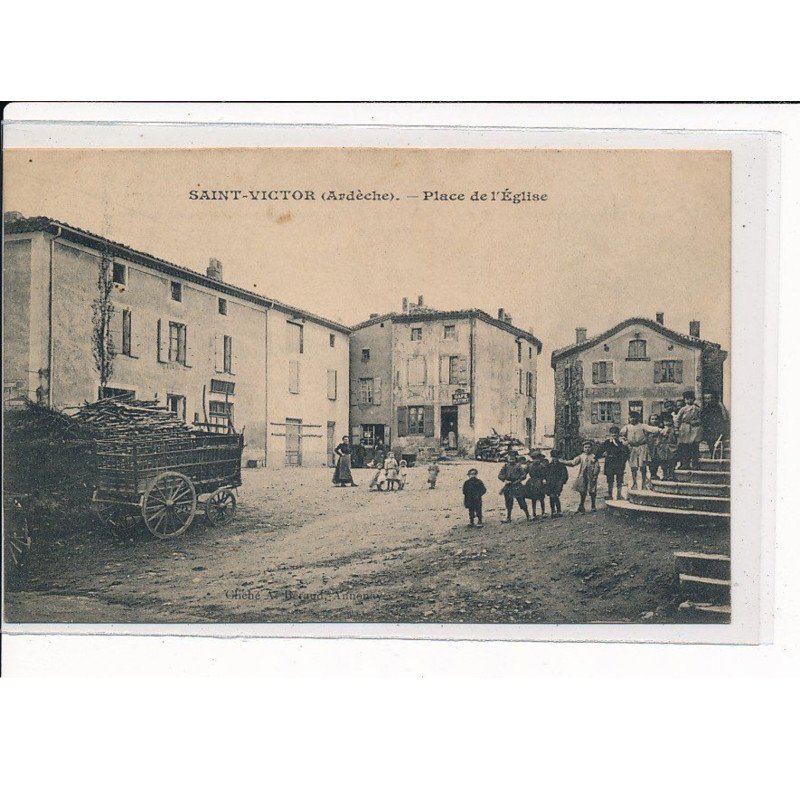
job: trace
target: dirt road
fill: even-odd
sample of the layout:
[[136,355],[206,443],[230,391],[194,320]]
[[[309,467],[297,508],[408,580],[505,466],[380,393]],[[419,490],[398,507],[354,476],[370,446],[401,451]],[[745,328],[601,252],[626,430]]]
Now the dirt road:
[[334,488],[329,469],[246,470],[236,520],[227,528],[211,528],[200,517],[182,539],[158,541],[143,533],[119,541],[98,530],[73,531],[37,545],[27,586],[6,596],[6,618],[13,622],[422,622],[676,622],[673,599],[673,550],[684,549],[729,553],[727,532],[686,532],[616,517],[599,504],[598,514],[575,515],[576,497],[567,485],[563,497],[565,517],[528,524],[517,517],[511,525],[500,525],[499,464],[476,463],[488,488],[484,529],[467,527],[460,489],[470,463],[443,465],[436,490],[426,490],[424,468],[411,469],[409,485],[403,492],[377,493],[368,491],[369,470],[355,471],[358,488]]

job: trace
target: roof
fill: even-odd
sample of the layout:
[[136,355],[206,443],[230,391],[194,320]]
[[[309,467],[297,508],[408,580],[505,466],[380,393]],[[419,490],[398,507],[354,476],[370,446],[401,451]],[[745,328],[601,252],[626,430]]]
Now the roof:
[[98,241],[108,248],[111,255],[150,267],[175,277],[180,277],[223,293],[305,319],[347,334],[351,332],[350,327],[299,308],[208,276],[195,270],[173,263],[60,221],[43,216],[4,221],[4,233],[13,234],[43,231],[97,249]]
[[551,356],[551,364],[553,368],[558,360],[590,348],[603,341],[614,336],[627,327],[634,326],[647,327],[669,339],[684,345],[697,347],[701,349],[712,348],[720,348],[719,344],[677,332],[651,319],[638,317],[624,320],[608,330],[584,341],[554,350]]
[[361,330],[374,324],[389,321],[402,324],[423,321],[434,321],[454,319],[469,319],[474,318],[505,331],[536,346],[538,354],[542,352],[542,342],[530,332],[517,327],[505,321],[497,319],[481,309],[470,309],[447,311],[440,311],[432,309],[427,309],[408,313],[387,313],[370,318],[352,327],[352,331]]

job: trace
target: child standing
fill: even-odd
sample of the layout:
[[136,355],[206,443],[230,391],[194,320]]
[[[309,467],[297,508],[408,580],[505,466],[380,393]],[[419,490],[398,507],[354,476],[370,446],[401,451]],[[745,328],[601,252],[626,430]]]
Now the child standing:
[[482,512],[482,498],[487,490],[483,482],[478,477],[478,470],[473,468],[468,471],[468,478],[464,483],[462,489],[464,496],[464,505],[469,514],[469,526],[473,526],[477,517],[477,527],[483,527]]
[[646,489],[647,473],[647,467],[649,460],[649,453],[647,437],[647,433],[659,433],[660,429],[654,426],[641,423],[641,416],[634,411],[629,418],[629,422],[619,433],[630,449],[629,457],[632,476],[631,490],[638,489],[637,479],[637,471],[641,474],[642,488]]
[[677,460],[678,440],[676,431],[672,418],[668,419],[664,418],[662,433],[659,438],[658,449],[659,460],[662,468],[663,478],[666,481],[673,481]]
[[536,453],[533,457],[533,461],[528,465],[527,470],[529,478],[526,484],[527,492],[527,496],[532,500],[532,521],[537,520],[537,504],[540,504],[542,519],[545,515],[545,483],[547,472],[547,463],[544,457],[541,453]]
[[438,463],[434,462],[428,466],[428,476],[427,481],[429,489],[434,489],[436,485],[437,480],[440,469]]
[[597,484],[600,471],[600,465],[595,454],[591,454],[589,464],[586,471],[586,479],[587,489],[590,499],[591,506],[590,510],[593,514],[597,511],[596,506]]
[[381,486],[384,475],[384,463],[382,459],[376,462],[376,470],[369,485],[369,489],[372,490],[376,489],[381,492],[382,486]]
[[497,478],[505,483],[500,492],[504,497],[507,518],[501,521],[507,523],[511,522],[512,511],[515,500],[523,511],[527,520],[531,519],[526,500],[526,489],[523,483],[527,476],[526,466],[522,462],[525,456],[519,456],[519,462],[517,456],[512,452],[507,457],[507,461],[501,469]]
[[407,463],[405,460],[401,460],[398,465],[397,482],[397,487],[400,491],[403,489],[406,483],[407,477]]
[[622,487],[629,451],[627,446],[620,440],[620,427],[613,425],[609,429],[610,437],[603,442],[597,454],[597,459],[605,457],[604,470],[608,485],[607,499],[613,499],[614,484],[616,483],[617,499],[622,499]]
[[387,455],[384,464],[384,476],[388,490],[394,489],[398,481],[398,464],[393,452],[390,451]]
[[[589,492],[589,468],[593,461],[592,451],[593,443],[588,440],[583,443],[582,452],[572,460],[561,462],[568,466],[579,466],[578,474],[573,483],[574,490],[578,492],[580,497],[580,501],[579,506],[575,513],[585,514],[585,503],[586,497]],[[595,493],[596,491],[596,479],[595,481]]]
[[545,490],[549,498],[551,517],[561,517],[562,513],[560,499],[561,492],[568,479],[568,474],[566,466],[559,461],[561,454],[558,450],[553,450],[550,455],[552,460],[547,464],[547,470],[545,480]]

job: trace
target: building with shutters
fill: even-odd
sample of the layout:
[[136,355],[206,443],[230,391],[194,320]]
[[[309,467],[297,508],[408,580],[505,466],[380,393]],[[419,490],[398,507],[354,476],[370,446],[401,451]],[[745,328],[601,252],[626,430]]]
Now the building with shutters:
[[[348,432],[349,327],[224,282],[222,263],[212,258],[205,275],[47,217],[25,218],[13,213],[4,217],[4,400],[27,399],[61,409],[115,394],[160,400],[184,418],[224,430],[230,425],[245,434],[245,460],[270,466],[331,464],[334,443]],[[102,265],[112,277],[110,335],[114,352],[111,377],[101,390],[93,355],[93,305],[99,296],[98,277]]]
[[513,326],[511,316],[500,309],[496,318],[478,309],[442,312],[425,306],[421,295],[415,305],[404,299],[401,313],[375,314],[352,329],[350,345],[350,369],[351,437],[368,448],[380,443],[404,452],[451,451],[472,454],[477,438],[490,434],[493,428],[502,433],[510,433],[531,443],[536,429],[536,387],[537,361],[543,345],[531,332]]
[[576,342],[553,352],[551,359],[555,383],[555,446],[571,457],[580,451],[582,441],[586,439],[601,440],[607,437],[610,425],[626,423],[631,412],[640,412],[645,422],[651,414],[662,412],[664,400],[677,400],[686,389],[693,389],[699,401],[710,391],[723,398],[723,365],[728,353],[717,344],[700,338],[700,322],[691,321],[688,335],[666,328],[662,312],[655,319],[631,318],[596,336],[587,339],[587,328],[576,328]]

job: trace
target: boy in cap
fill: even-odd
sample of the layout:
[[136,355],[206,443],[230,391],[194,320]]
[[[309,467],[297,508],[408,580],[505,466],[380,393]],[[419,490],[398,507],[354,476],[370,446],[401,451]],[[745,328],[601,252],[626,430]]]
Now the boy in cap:
[[477,527],[483,527],[482,514],[482,497],[487,491],[485,485],[478,477],[478,471],[474,468],[470,468],[467,473],[468,477],[464,483],[462,489],[464,496],[464,505],[469,514],[469,526],[474,526],[477,517]]
[[647,484],[647,466],[649,462],[649,451],[647,434],[656,434],[660,432],[660,428],[642,423],[640,413],[632,412],[629,418],[630,422],[621,429],[620,434],[630,449],[629,458],[632,477],[631,489],[635,491],[638,487],[637,480],[637,471],[641,474],[642,488],[645,489]]
[[559,450],[553,450],[550,455],[551,461],[547,463],[547,470],[545,480],[545,490],[549,499],[551,517],[561,517],[562,513],[560,499],[561,492],[568,479],[568,474],[566,466],[560,462],[561,454]]
[[612,425],[609,430],[610,437],[603,442],[597,454],[597,459],[605,457],[604,470],[608,485],[607,499],[613,499],[614,484],[616,483],[617,499],[622,499],[622,487],[629,450],[627,446],[620,438],[620,426]]
[[531,519],[526,500],[527,491],[523,482],[527,477],[527,470],[524,463],[526,457],[510,452],[507,457],[507,461],[501,469],[497,478],[505,483],[499,493],[504,496],[506,511],[506,519],[501,521],[509,524],[515,499],[523,511],[527,520]]

